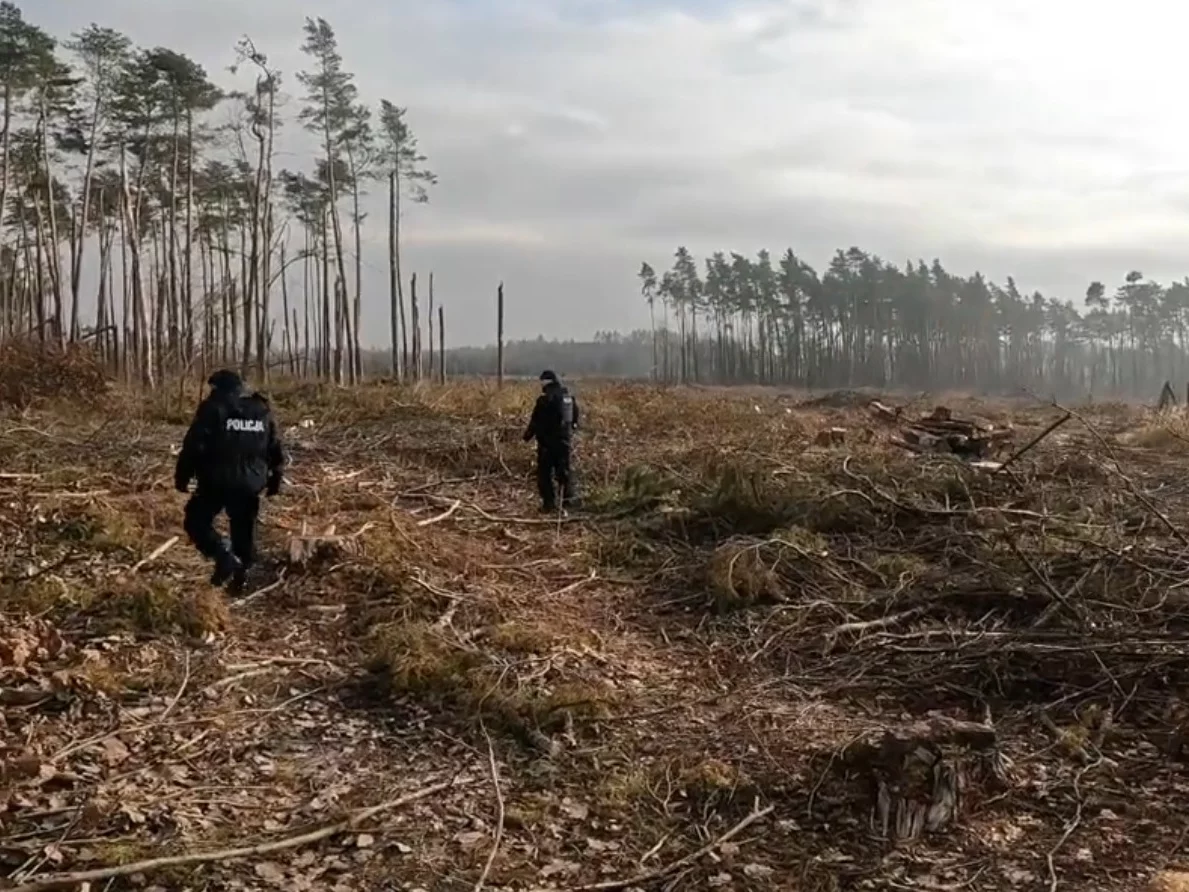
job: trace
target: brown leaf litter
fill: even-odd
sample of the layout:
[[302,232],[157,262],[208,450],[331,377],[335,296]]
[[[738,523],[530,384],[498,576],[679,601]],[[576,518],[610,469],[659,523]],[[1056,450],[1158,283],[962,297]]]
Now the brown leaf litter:
[[[667,392],[622,383],[583,389],[589,425],[577,448],[588,507],[564,519],[532,514],[531,455],[510,436],[532,394],[471,384],[424,389],[280,387],[273,396],[294,452],[291,480],[263,517],[265,561],[251,596],[232,606],[205,585],[205,566],[177,536],[182,499],[168,488],[179,407],[123,420],[133,447],[111,445],[103,433],[128,403],[114,393],[103,417],[42,407],[1,423],[0,694],[4,749],[0,781],[0,864],[14,887],[181,888],[182,883],[250,889],[613,889],[664,887],[743,889],[1175,889],[1186,785],[1183,633],[1189,496],[1172,439],[1141,446],[1131,432],[1175,422],[1136,410],[1129,416],[1007,403],[978,405],[971,420],[896,411],[893,397],[847,397],[790,407],[785,394]],[[1002,474],[952,459],[964,451],[1011,459]],[[947,447],[904,450],[905,429],[939,438]],[[817,433],[872,428],[872,437]]]

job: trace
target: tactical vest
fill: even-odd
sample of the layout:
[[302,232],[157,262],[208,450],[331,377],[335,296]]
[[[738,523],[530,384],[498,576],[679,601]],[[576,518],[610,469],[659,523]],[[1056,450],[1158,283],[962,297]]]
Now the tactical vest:
[[228,401],[224,423],[218,435],[220,457],[226,461],[249,462],[266,457],[268,446],[268,430],[269,408],[265,403],[251,395],[238,395]]

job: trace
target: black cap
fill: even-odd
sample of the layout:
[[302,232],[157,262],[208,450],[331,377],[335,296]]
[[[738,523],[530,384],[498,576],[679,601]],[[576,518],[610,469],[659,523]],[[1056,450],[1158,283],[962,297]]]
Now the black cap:
[[553,382],[557,383],[559,380],[557,374],[551,370],[545,370],[540,374],[539,379],[544,382]]
[[221,369],[213,373],[208,379],[208,385],[218,391],[227,392],[235,391],[241,389],[243,385],[243,381],[239,374],[233,371],[225,369]]

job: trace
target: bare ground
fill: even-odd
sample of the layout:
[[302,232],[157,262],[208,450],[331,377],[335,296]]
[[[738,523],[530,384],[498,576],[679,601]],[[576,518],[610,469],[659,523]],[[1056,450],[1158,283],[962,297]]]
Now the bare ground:
[[[131,412],[125,397],[11,413],[0,428],[0,689],[4,759],[0,783],[0,859],[15,888],[93,870],[92,889],[560,890],[565,889],[1139,889],[1159,870],[1171,884],[1189,818],[1184,760],[1189,489],[1184,480],[1185,422],[1116,406],[1086,411],[1001,474],[888,446],[888,431],[847,398],[802,406],[778,394],[693,394],[611,384],[580,394],[590,423],[577,452],[589,508],[565,520],[535,516],[530,454],[518,439],[531,390],[467,387],[419,390],[373,386],[349,393],[295,385],[275,393],[294,461],[286,492],[267,506],[261,532],[267,559],[249,599],[230,605],[204,583],[208,569],[178,537],[183,497],[172,491],[172,458],[188,408],[164,403]],[[1061,412],[1016,402],[960,406],[1017,427],[1017,448]],[[848,429],[844,446],[812,447],[814,433],[833,424]]]

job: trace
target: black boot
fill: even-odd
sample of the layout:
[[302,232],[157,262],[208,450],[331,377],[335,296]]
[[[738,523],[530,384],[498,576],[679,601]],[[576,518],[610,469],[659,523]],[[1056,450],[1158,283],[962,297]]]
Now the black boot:
[[246,592],[248,581],[248,567],[241,566],[235,570],[228,588],[229,594],[235,597],[242,597]]
[[212,586],[221,587],[243,570],[238,559],[229,551],[224,551],[216,558],[215,567],[210,580]]

